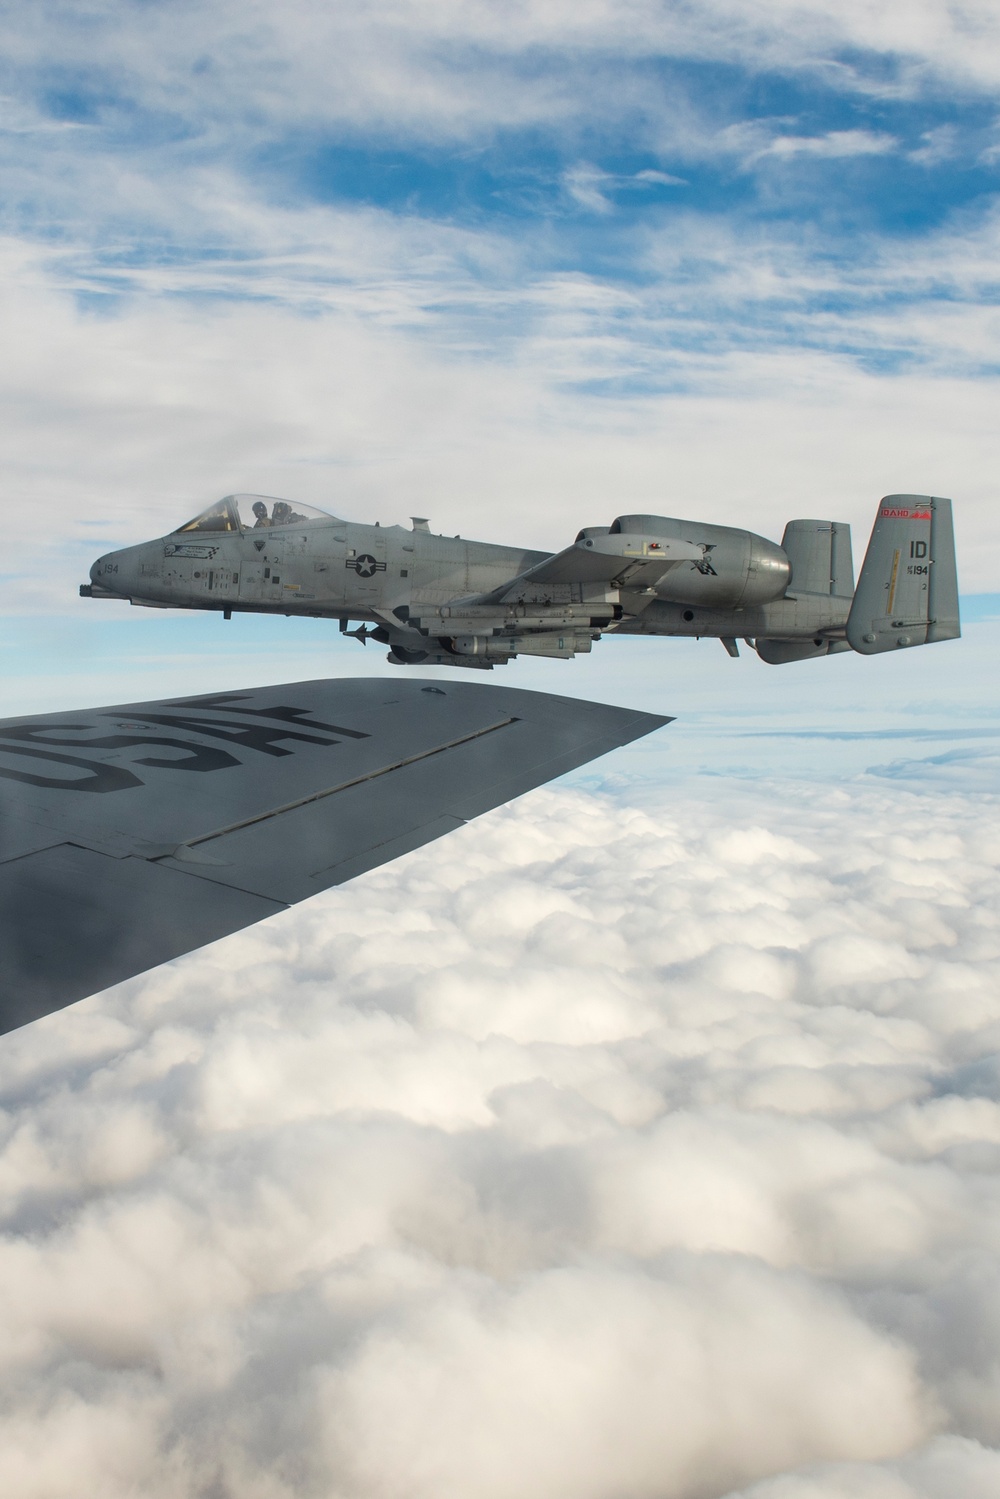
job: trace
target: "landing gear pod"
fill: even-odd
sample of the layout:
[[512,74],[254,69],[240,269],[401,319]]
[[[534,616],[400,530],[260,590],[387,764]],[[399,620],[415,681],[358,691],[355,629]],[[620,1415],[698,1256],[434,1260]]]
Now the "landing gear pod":
[[846,627],[848,643],[858,653],[871,654],[960,637],[957,571],[950,499],[906,494],[886,496],[880,504]]

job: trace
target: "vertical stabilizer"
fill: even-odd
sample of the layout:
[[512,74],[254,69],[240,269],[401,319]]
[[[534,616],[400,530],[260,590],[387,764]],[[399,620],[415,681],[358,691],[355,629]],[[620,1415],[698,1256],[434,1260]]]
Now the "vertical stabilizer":
[[847,623],[847,638],[853,650],[867,654],[959,637],[960,633],[957,574],[950,499],[915,495],[892,495],[881,500]]

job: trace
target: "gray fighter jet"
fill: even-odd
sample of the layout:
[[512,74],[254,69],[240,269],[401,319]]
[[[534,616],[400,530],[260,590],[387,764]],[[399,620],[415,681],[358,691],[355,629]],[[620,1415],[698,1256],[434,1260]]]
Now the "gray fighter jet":
[[936,497],[894,494],[882,500],[855,590],[849,525],[827,520],[792,520],[779,545],[743,529],[648,515],[621,515],[608,526],[587,527],[562,551],[551,554],[433,534],[424,519],[414,517],[411,530],[348,522],[303,505],[242,493],[229,496],[163,538],[108,554],[94,563],[84,596],[158,607],[316,616],[339,619],[342,631],[389,645],[389,662],[488,669],[522,655],[571,658],[607,634],[718,637],[733,657],[742,638],[768,663],[780,664],[853,650],[865,655],[955,638],[960,630],[951,501]]
[[487,684],[363,679],[307,682],[278,687],[0,721],[0,1031],[7,1031],[263,918],[450,832],[477,815],[670,721],[649,714]]

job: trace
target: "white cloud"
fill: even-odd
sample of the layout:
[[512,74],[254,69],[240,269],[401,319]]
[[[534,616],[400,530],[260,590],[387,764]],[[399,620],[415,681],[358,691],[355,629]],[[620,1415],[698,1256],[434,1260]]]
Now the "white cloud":
[[625,179],[625,181],[631,180],[638,184],[648,184],[664,186],[686,186],[685,180],[658,170],[646,169],[636,173],[632,179]]
[[923,132],[921,137],[923,145],[909,153],[909,159],[926,167],[933,167],[955,156],[958,151],[958,133],[953,125],[945,125]]
[[615,179],[611,175],[586,163],[581,163],[570,169],[564,174],[563,181],[564,190],[576,205],[594,212],[604,214],[612,211],[613,204],[606,191],[613,185]]
[[949,1499],[958,1494],[964,1499],[993,1499],[1000,1476],[1000,1454],[975,1442],[952,1437],[942,1437],[905,1460],[877,1465],[851,1463],[811,1467],[800,1473],[767,1480],[728,1495],[724,1499]]
[[57,120],[25,101],[5,95],[0,95],[0,134],[25,135],[79,130],[87,128],[76,121]]
[[834,159],[886,154],[898,149],[898,140],[888,133],[858,129],[827,132],[819,136],[775,135],[759,155],[787,158],[795,156],[808,156]]
[[[794,127],[798,122],[793,116],[749,119],[725,126],[714,134],[714,147],[723,154],[734,155],[746,171],[769,161],[788,161],[797,157],[834,160],[887,155],[900,150],[900,140],[888,132],[857,128],[829,130],[819,135],[795,134]],[[929,162],[939,157],[925,154],[923,158]]]
[[647,169],[631,174],[616,174],[605,171],[589,163],[580,162],[563,174],[562,184],[565,192],[577,206],[602,215],[614,211],[614,194],[648,189],[657,186],[686,186],[684,179],[653,169]]
[[[640,1496],[672,1496],[717,1491],[740,1472],[780,1469],[815,1451],[878,1452],[907,1445],[924,1430],[920,1403],[905,1354],[865,1328],[823,1291],[776,1280],[758,1267],[707,1258],[694,1264],[681,1257],[643,1273],[631,1266],[548,1269],[510,1288],[476,1282],[425,1303],[371,1340],[348,1370],[323,1377],[318,1394],[334,1464],[346,1471],[348,1493],[409,1492],[423,1499],[450,1489],[494,1499],[516,1494],[592,1499],[625,1491]],[[789,1365],[814,1362],[815,1376],[791,1387]]]
[[990,0],[917,0],[904,9],[830,0],[714,0],[696,5],[645,0],[593,0],[587,4],[550,0],[510,4],[498,0],[317,6],[306,0],[244,0],[234,3],[67,7],[56,0],[29,8],[11,7],[7,54],[20,86],[46,92],[53,73],[64,88],[68,68],[79,70],[97,120],[108,122],[116,96],[215,136],[307,123],[406,132],[432,139],[477,139],[508,126],[571,125],[587,117],[643,116],[664,111],[660,89],[636,67],[622,90],[622,67],[649,59],[699,60],[819,75],[827,86],[900,96],[938,88],[987,89],[997,83],[997,12]]
[[4,1039],[0,1047],[0,1351],[6,1388],[0,1483],[25,1496],[228,1493],[252,1496],[568,1496],[696,1499],[729,1491],[754,1499],[924,1499],[992,1493],[998,1459],[997,1167],[1000,1162],[998,919],[1000,832],[996,791],[912,781],[737,786],[719,779],[635,783],[613,796],[546,790],[392,867]]

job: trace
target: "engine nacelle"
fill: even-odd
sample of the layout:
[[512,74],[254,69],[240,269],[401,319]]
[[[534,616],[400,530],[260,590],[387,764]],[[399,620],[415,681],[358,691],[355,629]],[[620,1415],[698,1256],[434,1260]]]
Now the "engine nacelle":
[[656,596],[674,603],[729,609],[749,608],[769,602],[783,595],[791,579],[791,565],[787,555],[780,546],[758,535],[743,530],[691,521],[647,515],[618,516],[610,528],[610,534],[640,533],[679,540],[696,545],[702,553],[701,561],[684,562],[670,570],[655,585]]

